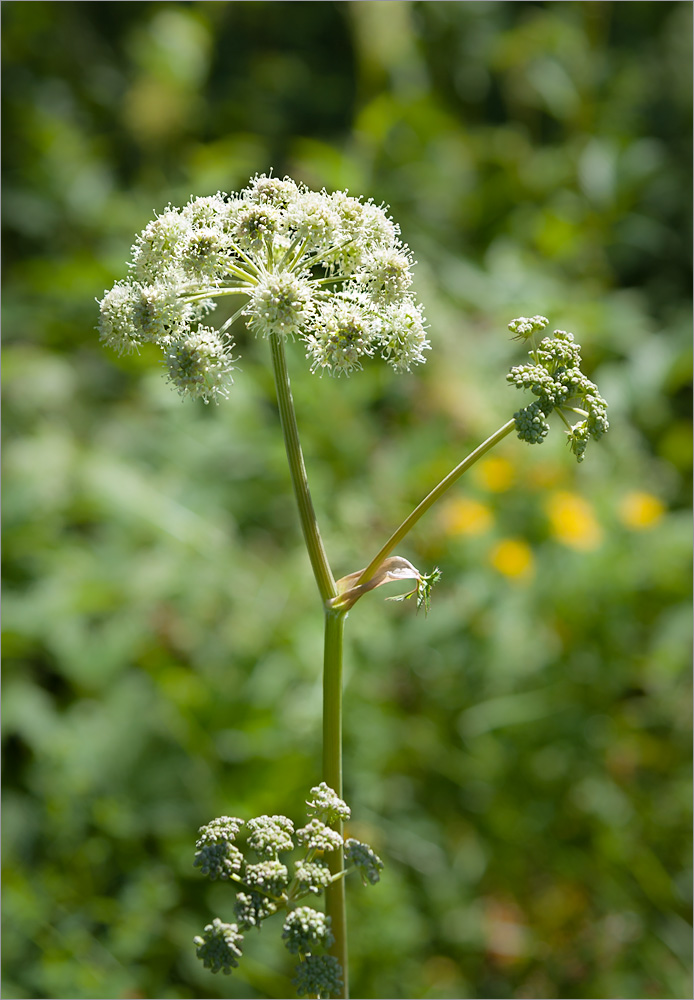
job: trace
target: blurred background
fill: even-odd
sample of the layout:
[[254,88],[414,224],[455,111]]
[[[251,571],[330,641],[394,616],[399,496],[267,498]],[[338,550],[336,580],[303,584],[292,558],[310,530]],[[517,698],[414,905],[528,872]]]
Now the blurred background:
[[582,343],[586,369],[610,403],[611,433],[577,466],[557,425],[541,448],[508,438],[423,520],[398,553],[442,574],[428,618],[375,592],[353,609],[346,634],[345,796],[353,808],[352,835],[371,842],[387,865],[379,887],[349,889],[353,996],[364,998],[679,998],[691,996],[690,745],[691,4],[675,2],[106,2],[3,3],[4,255],[4,998],[114,998],[289,997],[292,961],[269,928],[248,942],[242,968],[230,978],[213,977],[196,960],[191,939],[214,915],[233,920],[230,888],[206,882],[192,866],[196,830],[215,816],[283,812],[299,820],[306,789],[319,780],[322,617],[290,494],[265,342],[239,337],[240,367],[230,401],[219,407],[183,402],[165,383],[153,354],[116,358],[97,344],[97,300],[126,270],[133,237],[170,202],[239,188],[262,170],[386,202],[418,260],[415,290],[426,306],[433,348],[423,369],[404,377],[377,363],[347,381],[311,377],[300,344],[290,349],[294,391],[316,507],[336,575],[358,570],[430,486],[522,405],[504,375],[524,354],[505,327],[514,316],[541,313]]

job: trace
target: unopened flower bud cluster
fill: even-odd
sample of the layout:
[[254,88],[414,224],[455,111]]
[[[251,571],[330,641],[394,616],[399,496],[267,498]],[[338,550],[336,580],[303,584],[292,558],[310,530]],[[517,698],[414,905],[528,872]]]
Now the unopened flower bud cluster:
[[[223,816],[201,828],[196,843],[195,866],[211,879],[228,880],[236,885],[235,922],[226,924],[216,917],[194,941],[198,956],[211,971],[228,974],[238,965],[245,931],[261,925],[262,921],[280,910],[287,910],[282,936],[288,951],[300,957],[293,982],[299,996],[329,996],[340,991],[342,974],[339,963],[334,957],[323,953],[334,941],[329,917],[309,906],[296,906],[297,902],[309,895],[320,895],[333,879],[342,877],[351,870],[359,871],[364,884],[378,882],[383,864],[370,847],[353,839],[345,841],[345,870],[333,876],[323,856],[343,847],[342,835],[328,825],[350,819],[350,809],[326,783],[312,788],[307,805],[308,823],[296,831],[290,818],[280,815],[263,815],[244,822],[236,817]],[[305,853],[295,864],[292,876],[285,856],[295,849],[295,843],[303,847]],[[245,841],[239,845],[238,838],[245,826]]]
[[[580,346],[575,342],[572,333],[555,329],[553,336],[544,338],[537,347],[530,350],[531,363],[513,367],[507,376],[507,380],[518,388],[529,389],[537,398],[514,415],[518,437],[530,443],[540,443],[549,431],[548,416],[555,409],[569,427],[567,434],[569,445],[578,462],[582,462],[588,439],[598,440],[608,431],[607,404],[592,381],[581,372]],[[520,339],[527,339],[545,328],[549,322],[545,317],[536,316],[531,318],[520,317],[509,324],[509,329]],[[577,414],[582,418],[571,426],[565,414]]]
[[[399,372],[425,361],[423,352],[429,348],[421,307],[411,293],[413,256],[399,237],[398,228],[381,206],[341,193],[314,192],[290,179],[259,175],[239,194],[194,198],[183,208],[170,207],[148,224],[132,248],[131,275],[107,292],[100,304],[100,340],[122,354],[150,341],[161,348],[169,379],[181,392],[208,401],[227,397],[235,362],[230,329],[242,316],[253,333],[261,337],[298,338],[304,343],[312,372],[345,375],[361,367],[364,358],[379,355]],[[205,321],[221,297],[241,297],[240,308],[218,329]]]

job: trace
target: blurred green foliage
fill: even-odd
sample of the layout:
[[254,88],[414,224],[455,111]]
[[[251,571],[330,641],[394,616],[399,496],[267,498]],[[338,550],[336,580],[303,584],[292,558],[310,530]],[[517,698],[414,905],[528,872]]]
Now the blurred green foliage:
[[373,844],[388,866],[376,890],[349,887],[353,991],[356,997],[691,997],[690,874],[690,288],[691,4],[669,2],[461,3],[40,2],[3,3],[4,255],[4,998],[287,997],[290,966],[268,934],[249,942],[244,967],[229,979],[213,978],[195,959],[192,938],[213,915],[230,918],[230,890],[205,883],[192,866],[195,831],[217,814],[300,813],[305,790],[319,779],[321,614],[291,501],[265,343],[247,339],[232,399],[218,408],[183,403],[165,384],[150,354],[114,359],[97,346],[95,300],[124,273],[129,245],[155,212],[196,195],[237,189],[260,170],[387,201],[419,260],[416,289],[427,308],[434,348],[423,371],[399,378],[375,366],[340,383],[308,375],[299,345],[292,354],[294,387],[316,505],[337,574],[363,567],[412,504],[520,404],[503,375],[520,356],[504,329],[513,316],[540,312],[578,336],[590,374],[610,403],[611,434],[577,468],[557,429],[540,449],[509,440],[421,524],[400,554],[443,573],[428,620],[371,594],[349,616],[345,707],[346,797],[353,809],[352,834]]

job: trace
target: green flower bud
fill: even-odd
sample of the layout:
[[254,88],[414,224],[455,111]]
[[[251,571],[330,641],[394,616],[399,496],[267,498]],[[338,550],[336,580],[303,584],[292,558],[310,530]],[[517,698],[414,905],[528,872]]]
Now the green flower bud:
[[307,811],[309,818],[314,817],[328,824],[332,823],[339,819],[344,821],[350,818],[351,810],[343,800],[337,796],[336,792],[322,781],[318,786],[311,787],[311,797],[307,802]]
[[300,845],[304,845],[308,848],[325,852],[329,852],[339,849],[343,843],[341,835],[327,826],[318,819],[313,819],[310,823],[296,832],[297,840]]
[[384,868],[383,863],[368,844],[362,843],[352,838],[348,838],[345,843],[345,863],[354,865],[361,877],[364,884],[376,884],[380,879],[380,871]]
[[245,893],[239,892],[236,897],[235,906],[235,914],[242,929],[248,929],[252,927],[259,927],[263,920],[277,912],[278,905],[260,892]]
[[270,816],[264,815],[248,820],[247,827],[250,835],[248,839],[248,846],[260,856],[275,859],[280,852],[290,851],[294,849],[294,843],[292,839],[294,828],[292,821],[285,816],[279,815]]
[[531,318],[520,317],[511,321],[508,325],[509,330],[515,335],[514,339],[524,340],[529,338],[536,332],[543,330],[549,324],[549,320],[545,317],[538,315]]
[[194,937],[197,956],[202,960],[205,967],[210,969],[214,973],[221,971],[225,974],[230,974],[232,969],[238,967],[238,959],[242,957],[241,944],[243,937],[236,924],[225,924],[219,918],[215,918],[212,923],[205,926],[203,935]]
[[254,864],[247,864],[244,869],[243,880],[247,885],[256,887],[261,891],[271,896],[281,896],[289,881],[288,868],[276,860],[269,860]]
[[334,956],[324,955],[317,956],[311,955],[305,958],[296,966],[295,975],[292,981],[299,997],[310,996],[330,997],[339,993],[342,988],[342,970],[338,961]]
[[295,862],[296,871],[295,875],[298,885],[299,890],[304,893],[309,892],[318,895],[330,884],[332,876],[329,867],[323,862],[319,861],[307,862],[303,860]]
[[316,947],[324,947],[329,948],[334,942],[334,936],[330,928],[330,919],[322,913],[304,905],[290,912],[285,921],[282,936],[286,943],[287,949],[294,954],[309,955]]
[[200,867],[203,875],[207,875],[212,880],[219,879],[227,879],[240,872],[243,864],[243,854],[234,844],[235,838],[244,822],[234,817],[223,816],[200,828],[196,848],[194,867]]

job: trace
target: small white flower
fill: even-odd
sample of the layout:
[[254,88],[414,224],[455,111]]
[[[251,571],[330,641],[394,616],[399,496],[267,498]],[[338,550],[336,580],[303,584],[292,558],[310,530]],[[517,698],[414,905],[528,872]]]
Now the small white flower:
[[223,195],[219,192],[213,196],[199,197],[191,200],[181,211],[181,216],[194,227],[215,227],[219,218],[226,210],[227,204]]
[[163,347],[183,329],[187,327],[188,320],[192,318],[192,310],[182,309],[179,299],[179,285],[159,280],[150,285],[134,286],[139,292],[135,304],[135,313],[141,334],[143,340],[158,343]]
[[389,248],[394,246],[398,240],[399,228],[387,214],[386,210],[369,200],[363,205],[362,224],[366,240],[370,247],[376,247]]
[[133,250],[133,268],[136,278],[148,283],[159,277],[163,278],[177,267],[177,254],[181,241],[187,233],[191,224],[175,209],[170,209],[149,223],[138,239]]
[[256,175],[244,191],[245,200],[263,204],[270,204],[285,210],[299,195],[300,188],[289,176],[282,179],[260,175]]
[[289,228],[299,236],[304,243],[304,252],[308,253],[324,250],[339,243],[340,233],[340,219],[324,193],[305,192],[288,207],[287,218]]
[[126,353],[136,349],[142,342],[143,338],[139,323],[137,308],[140,298],[139,286],[119,281],[110,291],[106,292],[100,303],[99,335],[102,342],[120,354]]
[[312,358],[311,371],[327,372],[332,375],[348,374],[362,367],[361,358],[372,355],[380,333],[380,324],[377,317],[370,311],[363,297],[351,298],[337,296],[322,306],[317,333],[307,336],[308,356]]
[[213,282],[218,282],[226,276],[229,254],[225,237],[218,227],[212,226],[202,226],[190,231],[182,242],[180,253],[180,260],[181,266],[187,277],[194,280],[200,280],[209,279]]
[[311,288],[307,280],[289,271],[265,274],[252,291],[249,305],[245,313],[249,318],[249,328],[255,333],[265,337],[275,334],[284,338],[297,336],[306,330],[314,310]]
[[364,261],[358,279],[374,297],[382,299],[387,302],[394,302],[402,300],[412,282],[412,275],[410,270],[412,263],[410,256],[399,247],[377,247]]
[[165,363],[168,369],[169,379],[178,389],[180,393],[203,399],[207,404],[212,398],[216,401],[218,397],[227,398],[229,393],[228,386],[232,381],[230,373],[234,368],[230,343],[224,341],[216,330],[200,326],[195,333],[191,333],[170,345],[165,356]]
[[254,249],[273,236],[280,228],[281,216],[278,210],[271,205],[267,204],[258,205],[250,204],[241,211],[237,217],[234,235],[240,246],[244,249]]
[[425,362],[423,351],[430,349],[430,344],[425,333],[421,309],[409,299],[397,305],[390,307],[383,315],[381,356],[398,372],[410,371],[412,365]]
[[342,192],[336,192],[329,198],[340,219],[342,234],[341,246],[334,257],[336,268],[346,275],[354,274],[372,251],[379,247],[390,247],[395,244],[397,237],[397,228],[384,211],[372,202],[365,203]]

